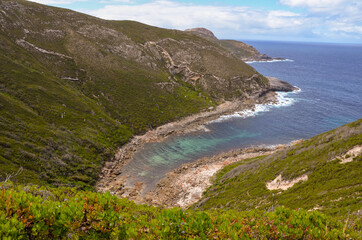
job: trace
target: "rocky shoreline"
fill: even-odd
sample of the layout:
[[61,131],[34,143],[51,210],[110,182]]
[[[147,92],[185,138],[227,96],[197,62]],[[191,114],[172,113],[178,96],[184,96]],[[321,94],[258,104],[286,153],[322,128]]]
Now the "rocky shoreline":
[[212,184],[212,178],[216,173],[227,165],[247,159],[269,154],[273,153],[277,150],[285,147],[281,145],[272,148],[264,147],[260,147],[244,149],[237,149],[208,158],[203,158],[191,163],[183,164],[182,166],[167,174],[166,178],[165,178],[158,183],[155,189],[148,193],[142,198],[136,197],[132,199],[138,202],[159,206],[170,207],[177,207],[186,208],[200,200],[204,191]]
[[[105,164],[100,175],[100,179],[96,185],[97,191],[101,192],[110,191],[111,193],[121,197],[126,197],[139,203],[146,203],[154,205],[177,206],[186,207],[195,201],[209,185],[210,177],[224,166],[246,158],[254,157],[273,152],[271,148],[261,148],[238,150],[233,151],[209,158],[201,159],[197,161],[183,166],[169,173],[167,177],[163,179],[153,191],[148,193],[143,196],[142,192],[143,188],[143,182],[135,183],[134,186],[126,186],[127,176],[121,176],[123,170],[122,167],[131,161],[135,152],[143,147],[146,143],[163,141],[168,137],[172,135],[179,135],[197,131],[204,131],[208,129],[203,125],[208,122],[216,119],[223,115],[231,114],[248,109],[253,109],[256,104],[275,103],[277,100],[275,91],[292,91],[297,89],[285,82],[276,78],[267,77],[270,83],[270,86],[268,91],[258,96],[245,101],[239,100],[231,101],[227,101],[219,105],[215,108],[211,108],[203,112],[189,116],[177,121],[166,124],[151,130],[141,136],[136,136],[128,143],[121,147],[113,159]],[[198,175],[202,178],[197,178],[192,182],[186,184],[185,179],[189,175]],[[206,174],[193,173],[186,170],[191,168],[202,171]],[[185,191],[185,187],[192,183],[193,188],[186,187],[192,189],[193,193]]]
[[274,58],[275,57],[270,57],[265,54],[260,54],[262,55],[252,56],[254,57],[243,58],[242,60],[245,62],[263,62],[280,61],[284,61],[288,59],[276,57]]

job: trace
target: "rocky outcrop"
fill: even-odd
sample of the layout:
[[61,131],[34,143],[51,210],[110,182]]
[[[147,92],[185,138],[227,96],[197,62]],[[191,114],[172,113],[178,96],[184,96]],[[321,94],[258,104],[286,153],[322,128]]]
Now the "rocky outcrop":
[[143,196],[143,198],[138,198],[142,203],[146,202],[146,203],[158,206],[187,208],[201,199],[204,192],[208,187],[212,185],[212,177],[220,170],[226,166],[243,160],[273,153],[277,150],[283,149],[285,146],[280,145],[273,148],[265,148],[261,147],[257,148],[237,149],[211,157],[208,157],[197,160],[196,162],[184,164],[180,167],[169,173],[166,178],[162,179],[153,190]]
[[155,42],[151,41],[146,42],[144,46],[147,50],[153,53],[157,58],[163,62],[173,78],[179,78],[196,88],[204,91],[216,99],[228,100],[241,99],[247,99],[253,96],[257,96],[266,89],[268,89],[268,83],[264,77],[248,66],[235,58],[230,52],[210,42],[203,44],[193,40],[187,40],[181,41],[170,38],[166,38]]
[[184,30],[187,32],[191,32],[199,36],[207,38],[213,40],[218,40],[216,36],[215,36],[213,32],[205,28],[193,28],[192,29],[188,29]]
[[295,87],[290,84],[289,83],[274,77],[265,77],[269,80],[270,88],[269,90],[272,91],[276,91],[289,92],[294,91],[299,89]]
[[[80,63],[90,66],[87,72],[91,72],[95,69],[111,72],[116,70],[125,68],[125,65],[136,64],[145,69],[149,68],[153,71],[166,72],[169,80],[172,84],[157,84],[156,86],[163,87],[167,85],[166,89],[173,91],[172,86],[177,86],[174,82],[182,81],[193,87],[197,91],[201,91],[215,100],[219,102],[236,99],[247,99],[251,96],[256,96],[268,88],[268,81],[253,68],[236,58],[233,53],[221,46],[213,33],[205,28],[190,29],[185,32],[165,29],[160,30],[153,27],[127,21],[123,22],[109,22],[69,11],[61,11],[48,7],[24,2],[17,0],[7,0],[1,2],[1,8],[7,10],[0,13],[3,31],[15,40],[17,44],[32,51],[36,51],[40,58],[45,58],[49,68],[57,73],[60,78],[65,76],[77,79],[76,69],[73,74],[69,73],[75,66],[66,71],[59,69],[61,65],[66,66],[70,60],[75,64]],[[49,56],[56,57],[59,64],[54,65],[49,62]],[[40,15],[52,20],[43,23],[41,18],[33,17]],[[15,28],[24,29],[15,33],[8,30]],[[128,64],[121,63],[119,59],[126,60]],[[33,15],[27,14],[33,11]]]

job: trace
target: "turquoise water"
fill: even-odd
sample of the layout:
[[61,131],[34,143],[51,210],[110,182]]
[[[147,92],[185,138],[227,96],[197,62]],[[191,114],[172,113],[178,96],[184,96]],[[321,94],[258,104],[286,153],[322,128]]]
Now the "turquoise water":
[[162,142],[146,144],[143,149],[136,153],[132,162],[126,165],[123,172],[127,175],[131,176],[129,184],[140,181],[146,183],[146,191],[151,189],[170,171],[185,163],[194,161],[200,158],[213,155],[236,148],[263,145],[273,145],[285,143],[302,138],[308,138],[358,119],[362,117],[362,45],[352,45],[310,44],[275,42],[248,42],[264,53],[274,57],[281,57],[289,59],[289,61],[264,63],[249,63],[261,73],[267,76],[274,76],[284,80],[300,88],[301,92],[289,93],[281,93],[280,98],[280,104],[276,106],[257,106],[254,112],[245,112],[222,118],[206,125],[208,132],[200,132],[179,136],[171,136]]
[[[235,130],[239,133],[231,135],[218,138],[207,136],[187,136],[182,138],[177,136],[176,139],[173,139],[167,144],[167,148],[161,147],[157,153],[150,155],[146,162],[151,165],[154,166],[172,164],[181,160],[181,162],[185,161],[188,157],[188,156],[201,153],[206,154],[209,149],[214,148],[223,143],[227,142],[240,138],[240,139],[256,137],[260,135],[260,133],[251,133],[244,130]],[[157,148],[159,144],[152,144]]]

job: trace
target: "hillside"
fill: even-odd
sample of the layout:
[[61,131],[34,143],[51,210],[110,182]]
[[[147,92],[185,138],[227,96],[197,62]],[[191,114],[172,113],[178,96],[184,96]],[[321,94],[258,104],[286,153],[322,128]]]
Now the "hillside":
[[[311,239],[361,239],[361,180],[360,176],[361,168],[362,119],[359,120],[277,152],[271,155],[249,159],[227,166],[217,174],[214,185],[210,188],[201,202],[194,206],[198,210],[188,209],[156,207],[145,205],[138,205],[124,198],[119,198],[109,193],[99,193],[69,188],[16,184],[12,182],[0,183],[0,238],[9,239],[159,239]],[[276,194],[274,206],[272,197],[272,193]],[[278,182],[272,180],[279,179],[280,174],[283,179]],[[267,188],[277,188],[270,192]]]
[[2,177],[22,166],[25,172],[19,182],[48,183],[55,185],[68,185],[89,188],[94,185],[104,162],[112,158],[116,149],[128,141],[130,137],[160,125],[209,108],[227,100],[255,99],[271,90],[267,79],[218,44],[204,38],[185,32],[158,28],[131,21],[107,21],[68,10],[46,6],[22,0],[1,0],[0,6],[0,173]]
[[260,53],[257,49],[250,45],[240,41],[234,40],[220,40],[220,45],[226,49],[232,52],[235,56],[244,61],[265,61],[280,60],[284,60],[283,58],[279,58],[271,57],[265,54]]
[[322,134],[273,154],[246,160],[227,166],[216,175],[213,185],[207,190],[202,199],[193,207],[205,210],[217,208],[228,209],[236,209],[241,211],[253,209],[270,210],[278,206],[283,206],[294,209],[299,208],[310,210],[317,209],[325,214],[342,217],[351,216],[361,216],[361,208],[362,180],[361,176],[362,168],[362,119]]
[[262,61],[281,60],[285,60],[282,58],[274,58],[270,57],[265,54],[262,54],[256,49],[252,46],[240,41],[234,40],[225,40],[223,39],[219,40],[210,30],[203,28],[195,28],[191,29],[184,30],[193,34],[210,40],[214,42],[229,51],[236,57],[244,61]]

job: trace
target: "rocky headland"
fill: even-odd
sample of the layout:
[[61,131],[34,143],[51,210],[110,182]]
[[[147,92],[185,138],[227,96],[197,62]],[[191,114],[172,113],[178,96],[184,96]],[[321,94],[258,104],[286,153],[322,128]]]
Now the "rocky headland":
[[219,39],[215,36],[213,32],[205,28],[193,28],[185,30],[185,31],[207,39],[212,41],[218,44],[232,53],[236,57],[246,62],[265,62],[279,60],[277,61],[282,61],[287,59],[276,57],[271,57],[265,54],[260,53],[257,49],[252,46],[241,41],[233,40],[229,40]]

